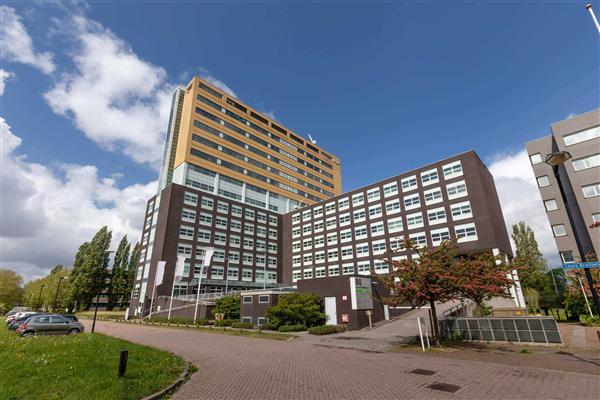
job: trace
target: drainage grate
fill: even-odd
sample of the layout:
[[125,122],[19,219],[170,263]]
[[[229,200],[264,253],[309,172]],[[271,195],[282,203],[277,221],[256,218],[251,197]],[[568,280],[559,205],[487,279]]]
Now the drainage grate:
[[461,389],[461,386],[450,384],[439,382],[437,382],[432,384],[427,386],[427,387],[431,389],[445,392],[454,393],[460,389]]
[[435,371],[424,369],[414,369],[408,372],[415,374],[424,375],[430,376],[436,374],[437,371]]

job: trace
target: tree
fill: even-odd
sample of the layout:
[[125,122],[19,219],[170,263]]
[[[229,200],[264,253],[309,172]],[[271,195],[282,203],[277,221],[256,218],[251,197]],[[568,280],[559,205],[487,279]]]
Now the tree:
[[488,253],[484,253],[470,257],[461,257],[456,260],[452,268],[453,272],[456,276],[457,290],[461,298],[472,300],[476,305],[479,316],[484,302],[494,297],[511,297],[510,293],[510,289],[513,284],[512,280],[508,275],[513,268],[512,266],[502,263],[498,263],[495,257]]
[[23,282],[23,278],[11,269],[0,269],[0,314],[3,314],[17,305],[22,304],[24,291],[22,287]]
[[77,309],[87,309],[91,306],[94,296],[105,287],[106,270],[108,265],[108,250],[112,236],[112,234],[105,225],[98,231],[90,242],[83,243],[76,256],[73,271],[73,278],[71,284],[71,298]]
[[394,306],[407,303],[414,307],[430,306],[431,310],[434,340],[439,346],[440,342],[439,329],[435,303],[459,299],[459,294],[457,289],[458,278],[453,268],[455,264],[456,246],[453,242],[446,241],[436,248],[418,247],[409,240],[405,238],[405,247],[414,255],[409,259],[395,261],[392,257],[394,253],[389,253],[384,259],[390,267],[389,274],[381,276],[372,271],[372,276],[383,283],[388,290],[390,294],[382,299],[384,303]]
[[543,276],[547,267],[546,261],[543,257],[532,229],[522,221],[513,225],[513,233],[511,235],[516,247],[515,262],[523,267],[519,271],[520,281],[523,287],[534,289],[538,291],[542,289]]
[[137,241],[131,254],[127,268],[126,279],[124,283],[123,293],[120,308],[123,309],[127,308],[129,305],[134,282],[141,254],[141,245]]
[[211,312],[214,315],[218,313],[223,313],[226,320],[227,319],[232,319],[236,320],[240,318],[240,297],[232,296],[227,296],[218,299],[215,306]]
[[295,293],[284,294],[279,296],[277,304],[267,310],[266,315],[269,319],[269,323],[275,327],[283,325],[295,325],[300,324],[307,328],[324,324],[326,320],[326,317],[322,310],[323,305],[320,297],[314,293]]
[[107,310],[112,310],[116,304],[120,306],[123,301],[123,296],[127,286],[129,257],[130,245],[127,239],[127,235],[125,235],[120,242],[116,251],[113,263],[113,268],[111,276],[110,285],[107,292],[107,297],[108,301],[107,306]]
[[40,308],[46,311],[51,311],[63,310],[70,306],[70,290],[69,286],[70,276],[70,270],[61,265],[57,265],[51,270],[49,274],[44,277],[29,282],[25,285],[24,292],[24,301],[27,306],[34,309]]

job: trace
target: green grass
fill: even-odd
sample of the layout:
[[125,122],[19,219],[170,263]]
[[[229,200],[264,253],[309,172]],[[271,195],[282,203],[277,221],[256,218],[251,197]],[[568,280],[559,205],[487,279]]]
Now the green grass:
[[[120,317],[124,319],[125,311],[98,311],[97,316],[97,318],[105,318],[103,319],[112,318],[116,318]],[[78,317],[87,318],[93,318],[94,312],[93,308],[92,310],[84,311],[80,312],[76,314]]]
[[[8,400],[17,399],[65,399],[113,400],[138,399],[162,389],[174,381],[184,369],[185,363],[181,358],[166,352],[100,334],[84,334],[65,336],[37,336],[29,338],[23,338],[2,326],[0,330],[0,398]],[[127,370],[124,378],[118,378],[117,374],[120,351],[124,349],[129,351]]]

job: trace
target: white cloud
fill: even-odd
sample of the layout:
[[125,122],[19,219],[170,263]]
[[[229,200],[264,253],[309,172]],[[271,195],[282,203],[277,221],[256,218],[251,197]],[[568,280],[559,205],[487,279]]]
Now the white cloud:
[[223,82],[210,73],[207,69],[200,67],[199,69],[200,73],[200,77],[226,93],[234,97],[238,98],[237,94],[227,85]]
[[1,97],[4,93],[6,85],[6,81],[10,78],[14,77],[14,74],[10,72],[0,68],[0,95]]
[[1,205],[0,244],[1,252],[0,267],[16,269],[27,280],[45,275],[56,263],[71,266],[79,244],[91,238],[102,225],[108,225],[113,232],[113,247],[125,233],[131,242],[139,241],[146,201],[156,192],[157,182],[135,184],[119,189],[116,185],[117,177],[99,178],[96,166],[86,165],[60,164],[55,171],[44,165],[28,162],[26,156],[16,154],[22,140],[11,132],[10,126],[0,116],[0,166],[2,200]]
[[489,167],[495,181],[509,235],[512,233],[512,225],[522,220],[533,229],[540,248],[547,260],[550,267],[559,265],[560,261],[555,243],[534,176],[526,151],[515,152],[496,156]]
[[55,69],[52,53],[46,52],[37,52],[34,48],[32,40],[27,31],[19,15],[17,15],[14,9],[3,4],[0,8],[0,41],[2,49],[2,57],[7,59],[7,60],[31,65],[46,74],[51,74]]
[[46,93],[45,98],[55,113],[71,117],[76,126],[89,138],[104,148],[111,151],[120,151],[137,162],[150,164],[158,168],[161,159],[163,135],[166,130],[171,98],[174,87],[166,82],[166,73],[164,69],[140,58],[133,51],[128,44],[101,25],[82,16],[74,16],[68,21],[67,36],[75,40],[76,47],[71,55],[76,71],[62,75],[51,90]]

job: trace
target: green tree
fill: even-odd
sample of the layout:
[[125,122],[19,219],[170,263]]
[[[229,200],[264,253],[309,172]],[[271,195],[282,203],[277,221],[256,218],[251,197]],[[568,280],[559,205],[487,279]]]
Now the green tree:
[[94,296],[106,286],[106,271],[108,264],[108,249],[110,245],[112,234],[105,225],[98,231],[90,242],[82,244],[75,258],[70,292],[72,301],[77,309],[87,309],[91,306]]
[[547,264],[540,250],[534,233],[532,229],[522,221],[513,225],[513,231],[511,235],[516,247],[515,262],[522,266],[518,272],[521,284],[524,288],[528,288],[540,291],[543,286],[543,276],[547,268]]
[[302,324],[306,328],[321,325],[325,323],[326,319],[325,315],[322,311],[323,305],[320,297],[314,293],[291,293],[278,296],[278,301],[276,305],[268,309],[266,315],[270,322],[274,327],[278,327],[282,325],[293,325]]
[[240,318],[240,297],[232,296],[228,296],[217,299],[215,306],[212,311],[212,314],[223,313],[226,320],[227,319],[234,319],[236,320]]
[[120,242],[116,251],[113,263],[113,268],[111,276],[110,286],[108,287],[107,296],[108,301],[107,308],[108,310],[112,310],[116,306],[120,306],[122,302],[122,298],[126,289],[128,276],[128,272],[130,245],[127,239],[127,235],[125,235]]
[[131,254],[127,268],[126,279],[124,283],[120,307],[122,310],[128,307],[130,303],[131,294],[133,289],[133,282],[134,282],[141,254],[141,246],[138,241],[135,245]]
[[586,301],[580,289],[577,286],[579,285],[572,285],[567,292],[564,301],[565,312],[567,313],[568,318],[575,319],[579,319],[579,315],[589,315],[589,311],[587,306]]
[[22,287],[23,282],[23,278],[13,270],[1,268],[0,271],[0,314],[4,314],[15,306],[21,304],[22,304],[24,291]]
[[41,309],[47,311],[62,311],[70,306],[70,290],[69,286],[70,276],[70,270],[61,265],[57,265],[51,270],[49,274],[41,278],[29,282],[25,285],[24,292],[24,303],[29,307],[33,309]]
[[542,309],[548,316],[548,310],[552,308],[561,308],[565,298],[567,281],[564,272],[561,268],[557,268],[546,272],[543,276],[541,289],[539,292],[539,308]]

